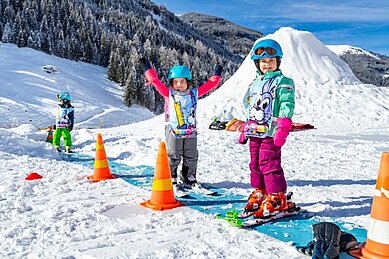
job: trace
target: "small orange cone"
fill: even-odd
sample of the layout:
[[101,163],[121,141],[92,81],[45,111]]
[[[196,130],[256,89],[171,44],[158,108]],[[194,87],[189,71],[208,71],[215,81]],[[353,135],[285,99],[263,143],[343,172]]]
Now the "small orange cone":
[[48,130],[48,134],[46,140],[46,142],[51,143],[53,143],[53,126],[49,126]]
[[371,211],[369,228],[367,234],[367,240],[357,249],[349,251],[351,255],[357,258],[376,259],[389,259],[389,152],[384,152],[382,155],[376,185]]
[[25,179],[26,180],[35,180],[43,178],[41,175],[35,172],[33,172],[29,174]]
[[92,176],[88,176],[87,178],[94,182],[99,182],[97,181],[112,179],[116,178],[110,171],[106,154],[101,134],[99,134],[101,133],[97,134],[96,147],[96,152],[94,164],[94,173]]
[[152,185],[152,190],[151,199],[145,202],[141,203],[142,206],[150,208],[156,210],[163,210],[175,208],[184,205],[175,199],[174,194],[169,163],[167,154],[166,145],[164,142],[160,142],[159,147],[156,166],[154,177]]

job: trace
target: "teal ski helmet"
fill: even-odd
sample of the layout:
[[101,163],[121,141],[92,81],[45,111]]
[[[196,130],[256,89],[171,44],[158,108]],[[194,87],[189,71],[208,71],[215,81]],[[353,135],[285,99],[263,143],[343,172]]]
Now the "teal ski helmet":
[[171,68],[168,74],[168,79],[170,80],[176,78],[185,78],[190,81],[192,78],[191,73],[188,67],[180,65],[178,65]]
[[71,99],[71,97],[69,93],[65,91],[63,91],[57,94],[57,99],[65,101],[70,101]]
[[254,61],[259,59],[268,58],[278,57],[282,60],[283,53],[281,47],[275,40],[269,39],[265,39],[256,43],[253,48],[253,52],[251,58]]

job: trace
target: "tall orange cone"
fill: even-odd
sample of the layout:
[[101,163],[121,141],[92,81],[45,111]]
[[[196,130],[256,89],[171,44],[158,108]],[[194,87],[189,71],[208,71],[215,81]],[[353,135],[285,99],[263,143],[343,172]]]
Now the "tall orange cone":
[[94,182],[99,182],[97,181],[112,179],[116,178],[110,171],[106,154],[102,138],[102,136],[99,132],[97,135],[96,146],[96,152],[94,164],[94,173],[92,176],[88,176],[87,178]]
[[166,145],[164,142],[160,142],[159,147],[156,166],[154,177],[152,185],[152,190],[151,199],[145,202],[141,203],[142,206],[150,208],[156,210],[163,210],[170,209],[184,205],[175,199],[174,194],[169,163],[167,154]]
[[51,143],[53,143],[53,126],[49,126],[48,131],[47,129],[48,133],[47,138],[46,137],[46,142]]
[[375,259],[389,259],[389,152],[384,152],[382,155],[376,185],[371,211],[369,227],[367,233],[367,240],[357,249],[349,251],[351,255],[358,258]]

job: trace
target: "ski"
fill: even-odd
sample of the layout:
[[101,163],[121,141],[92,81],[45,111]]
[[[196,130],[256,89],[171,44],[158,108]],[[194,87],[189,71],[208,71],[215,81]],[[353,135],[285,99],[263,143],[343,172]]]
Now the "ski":
[[184,188],[183,188],[182,184],[174,184],[173,187],[174,193],[176,197],[181,198],[186,198],[190,196],[188,193],[186,193]]
[[275,221],[279,219],[284,218],[291,217],[302,213],[306,211],[301,209],[300,207],[294,207],[293,209],[285,211],[278,212],[277,214],[262,218],[257,218],[246,220],[242,222],[242,227],[246,227],[245,228],[249,227],[258,226]]
[[66,161],[70,161],[69,160],[73,153],[74,154],[77,152],[73,152],[73,151],[69,153],[65,151],[58,148],[59,149],[56,149],[57,152],[62,159],[62,160]]
[[210,188],[206,187],[202,184],[198,183],[195,183],[191,185],[183,183],[183,187],[186,192],[193,192],[206,195],[213,195],[217,194],[217,191],[215,190],[211,190]]
[[174,190],[175,196],[181,198],[187,198],[192,197],[191,194],[199,194],[213,196],[211,195],[216,195],[218,192],[209,188],[204,186],[204,185],[197,183],[191,185],[184,183],[179,183],[175,185]]
[[59,156],[63,159],[61,160],[68,161],[70,157],[70,156],[71,155],[61,151],[58,151]]

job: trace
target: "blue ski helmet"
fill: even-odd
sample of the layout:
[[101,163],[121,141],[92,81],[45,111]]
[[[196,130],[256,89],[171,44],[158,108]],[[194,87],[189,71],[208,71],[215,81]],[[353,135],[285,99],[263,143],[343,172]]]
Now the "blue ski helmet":
[[283,57],[283,53],[281,47],[275,40],[269,39],[265,39],[256,43],[253,48],[253,52],[251,58],[254,61],[259,59],[268,58],[279,57],[280,59]]
[[190,71],[188,67],[180,65],[178,65],[171,68],[168,74],[168,79],[170,80],[176,78],[185,78],[188,80],[192,80],[191,72]]
[[71,97],[69,93],[64,91],[61,92],[57,94],[57,98],[60,100],[66,101],[70,101],[71,99]]

